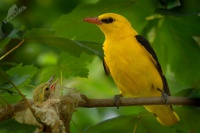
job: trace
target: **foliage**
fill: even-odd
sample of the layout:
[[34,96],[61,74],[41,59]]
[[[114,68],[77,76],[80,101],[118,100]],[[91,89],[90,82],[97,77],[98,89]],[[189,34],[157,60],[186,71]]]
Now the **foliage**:
[[[173,95],[193,97],[200,97],[200,75],[199,71],[200,65],[200,29],[199,25],[200,19],[199,15],[200,11],[198,0],[125,0],[106,1],[102,0],[84,0],[54,1],[50,0],[42,1],[32,1],[28,3],[23,0],[19,2],[15,1],[1,1],[0,7],[1,12],[0,16],[1,22],[0,39],[0,58],[23,40],[23,44],[6,57],[0,60],[0,64],[1,70],[5,72],[16,86],[28,97],[31,97],[33,88],[29,86],[35,86],[42,82],[47,81],[53,74],[57,77],[62,77],[63,82],[63,86],[74,87],[78,89],[84,94],[92,98],[109,98],[118,93],[115,85],[103,72],[103,68],[101,60],[103,58],[102,45],[104,37],[99,29],[93,25],[82,22],[82,19],[89,16],[97,16],[103,13],[112,12],[118,13],[124,16],[129,20],[136,31],[147,38],[156,52],[162,67],[167,76],[167,79]],[[165,127],[159,124],[152,115],[144,110],[143,107],[125,107],[118,110],[112,108],[100,109],[80,109],[74,114],[72,119],[75,124],[71,123],[72,132],[117,132],[121,131],[126,132],[136,132],[140,133],[147,132],[166,132],[179,133],[194,132],[199,130],[198,122],[200,117],[199,114],[199,108],[176,107],[175,109],[180,116],[181,120],[180,123],[171,127]],[[0,76],[0,95],[10,103],[17,103],[21,98],[2,74]],[[14,4],[27,7],[24,11],[7,23],[2,22],[6,17],[8,9]],[[24,125],[17,124],[13,121],[0,122],[1,132],[12,132],[14,128],[8,128],[8,125],[17,125],[16,131],[23,132],[33,130],[33,127],[26,127],[23,131]],[[4,105],[3,100],[1,100],[2,107]]]

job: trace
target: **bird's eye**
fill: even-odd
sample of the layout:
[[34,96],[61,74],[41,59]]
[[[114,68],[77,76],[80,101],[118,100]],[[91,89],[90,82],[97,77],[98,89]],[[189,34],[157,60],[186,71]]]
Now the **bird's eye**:
[[115,20],[113,18],[108,18],[108,23],[111,23]]
[[112,18],[108,18],[100,20],[104,23],[107,23],[108,24],[113,22],[115,20]]
[[45,90],[48,91],[49,90],[48,86]]

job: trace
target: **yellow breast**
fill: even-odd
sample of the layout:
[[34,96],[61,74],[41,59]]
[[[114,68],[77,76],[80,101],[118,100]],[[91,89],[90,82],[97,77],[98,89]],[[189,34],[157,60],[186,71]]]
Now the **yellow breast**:
[[105,61],[116,84],[121,91],[123,95],[130,97],[152,96],[159,96],[162,94],[156,89],[159,88],[163,89],[162,81],[158,72],[153,62],[150,58],[149,55],[133,36],[129,36],[131,37],[122,38],[117,40],[105,39],[103,50],[104,48]]

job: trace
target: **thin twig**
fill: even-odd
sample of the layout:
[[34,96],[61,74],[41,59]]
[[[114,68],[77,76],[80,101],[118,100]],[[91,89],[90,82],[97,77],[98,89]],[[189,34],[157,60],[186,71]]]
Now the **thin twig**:
[[12,109],[12,106],[8,103],[4,97],[0,95],[0,99],[4,100],[2,101],[5,102],[7,106],[11,109]]
[[26,95],[23,95],[19,89],[17,87],[12,81],[13,80],[9,80],[11,79],[6,75],[6,73],[1,70],[0,71],[1,73],[10,84],[11,82],[11,84],[19,94],[26,103],[30,109],[33,114],[35,118],[37,118],[35,114],[35,112],[32,108],[31,105],[28,100],[25,96]]
[[2,56],[1,55],[0,60],[2,60],[4,58],[16,49],[23,44],[24,40],[25,39],[21,40],[19,44],[18,44],[13,48],[7,52]]

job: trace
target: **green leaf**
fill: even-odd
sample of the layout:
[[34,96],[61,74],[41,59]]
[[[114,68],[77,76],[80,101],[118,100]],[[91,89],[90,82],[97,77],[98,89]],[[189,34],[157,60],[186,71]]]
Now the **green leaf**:
[[9,76],[13,77],[12,80],[15,84],[16,82],[16,85],[21,85],[22,83],[24,84],[28,84],[31,80],[31,79],[38,71],[38,69],[32,65],[21,66],[23,65],[21,64],[18,65],[12,68],[6,72]]
[[[193,38],[193,36],[199,36],[200,34],[200,29],[197,25],[198,21],[200,21],[200,18],[196,16],[178,17],[168,16],[159,20],[158,26],[156,28],[155,35],[155,39],[153,43],[152,44],[154,48],[157,53],[159,60],[165,71],[166,67],[169,63],[170,69],[175,75],[177,82],[188,87],[192,86],[200,80],[200,73],[198,73],[200,66],[200,49],[198,45]],[[189,29],[187,28],[187,29],[184,27],[190,27]]]
[[26,32],[23,36],[24,39],[28,41],[32,41],[30,40],[35,41],[42,40],[42,36],[43,37],[53,36],[55,32],[52,30],[44,29],[40,28],[36,29],[38,28],[35,28],[31,30]]
[[59,65],[63,72],[63,75],[65,75],[65,77],[74,76],[87,77],[88,73],[88,69],[86,67],[86,61],[88,61],[87,56],[83,54],[80,58],[76,58],[72,56],[66,55],[65,54],[65,59],[61,61]]
[[159,13],[165,15],[182,16],[198,16],[198,15],[200,12],[200,7],[199,9],[200,1],[196,0],[180,0],[182,1],[176,0],[160,0],[163,1],[167,1],[163,3],[165,3],[165,4],[164,8],[158,8],[156,11],[156,13]]
[[141,133],[161,133],[159,132],[166,133],[176,133],[176,132],[173,128],[173,126],[169,127],[164,126],[157,122],[157,121],[154,116],[150,113],[148,112],[144,112],[146,113],[140,113],[137,115],[130,115],[122,116],[114,118],[107,120],[104,121],[88,128],[85,133],[108,133],[117,132],[134,133],[132,132]]
[[10,42],[11,38],[7,38],[1,39],[1,36],[0,39],[0,56],[2,56],[5,51],[4,50],[6,45]]
[[99,58],[103,60],[103,53],[102,44],[93,42],[81,41],[75,41],[79,46],[89,50],[90,51],[91,51],[96,54]]
[[6,23],[2,22],[2,24],[1,29],[4,35],[4,37],[8,36],[14,29],[14,27],[12,23],[8,22]]
[[124,132],[125,133],[129,133],[133,132],[134,128],[135,124],[136,125],[138,118],[138,116],[136,115],[131,115],[129,116],[122,116],[106,120],[102,122],[88,128],[85,132],[86,133],[112,133],[117,132],[115,133],[120,133]]
[[101,45],[100,45],[97,43],[87,42],[83,42],[75,41],[68,39],[67,38],[54,35],[54,31],[45,29],[33,29],[25,34],[24,37],[27,42],[34,42],[48,45],[69,53],[77,57],[79,57],[82,52],[84,52],[88,54],[95,54],[102,58],[102,49],[100,52]]
[[200,86],[196,88],[190,88],[184,89],[177,93],[176,96],[182,96],[196,98],[200,98]]
[[180,1],[181,3],[181,10],[184,12],[190,13],[192,15],[193,14],[194,16],[194,14],[198,15],[200,12],[200,7],[199,9],[200,1],[198,0],[182,0]]
[[3,38],[5,39],[1,39],[0,42],[0,53],[4,47],[8,44],[11,39],[12,38]]
[[[195,41],[194,36],[200,36],[200,28],[197,26],[200,19],[198,16],[183,16],[179,17],[171,16],[162,16],[164,17],[158,19],[150,20],[149,23],[145,29],[145,32],[149,34],[153,31],[153,37],[149,35],[149,39],[152,45],[158,56],[158,58],[164,71],[166,71],[168,66],[174,75],[176,79],[176,81],[179,85],[187,87],[187,88],[193,86],[198,82],[200,81],[200,73],[197,72],[200,67],[200,58],[198,58],[200,55],[200,49],[198,43]],[[147,32],[149,29],[149,33],[148,32]],[[189,28],[186,27],[191,27]]]
[[182,132],[185,133],[186,131],[189,132],[199,131],[200,130],[199,123],[200,114],[199,113],[199,108],[195,107],[178,107],[180,108],[175,108],[175,110],[179,116],[180,118],[180,122],[173,127],[178,131],[182,133]]
[[200,129],[199,124],[198,122],[200,117],[199,110],[198,108],[194,108],[178,107],[180,108],[175,108],[175,110],[179,116],[180,118],[180,122],[176,124],[169,127],[161,125],[151,113],[147,112],[140,113],[137,115],[130,115],[122,116],[103,121],[104,122],[99,123],[88,128],[85,132],[86,133],[94,133],[92,132],[99,133],[109,133],[116,132],[137,133],[164,133],[185,133],[187,130],[188,132],[195,131],[199,131]]
[[194,91],[194,88],[186,88],[188,89],[184,89],[180,91],[175,95],[178,96],[186,97]]
[[156,119],[155,116],[152,116],[154,115],[148,112],[146,113],[140,113],[138,117],[139,120],[136,127],[135,132],[142,133],[162,133],[160,132],[165,133],[176,133],[176,130],[174,129],[174,125],[169,127],[161,125]]
[[164,2],[166,8],[167,6],[167,9],[171,9],[175,7],[182,5],[181,4],[179,0],[159,0],[163,3]]
[[43,75],[42,81],[47,81],[49,77],[53,76],[51,75],[56,75],[56,77],[60,77],[60,75],[61,75],[66,78],[73,77],[87,77],[88,75],[88,69],[86,68],[87,66],[87,62],[93,58],[93,56],[90,56],[85,54],[81,54],[81,56],[79,58],[72,56],[71,55],[67,53],[63,53],[58,60],[58,65],[49,67],[43,70],[42,73],[42,77]]
[[[16,87],[17,86],[18,86],[24,83],[30,76],[31,75],[25,75],[20,77],[18,74],[16,74],[11,77],[10,78],[10,79]],[[12,87],[14,86],[10,83],[5,83],[1,85],[0,86],[1,91],[2,89],[1,93],[5,91],[9,93],[10,94],[16,93],[8,89],[14,88]]]
[[33,77],[36,73],[37,73],[38,69],[32,65],[21,66],[23,65],[21,64],[20,64],[16,66],[7,71],[6,73],[11,76],[17,74],[20,76],[29,75],[30,77],[29,78]]
[[0,123],[0,132],[3,133],[12,133],[14,131],[16,133],[28,133],[28,132],[30,133],[35,131],[36,127],[36,126],[29,125],[25,124],[21,124],[12,119],[8,120],[5,121]]
[[14,91],[7,89],[2,89],[2,87],[0,87],[0,91],[1,89],[0,93],[2,93],[6,92],[10,94],[10,95],[17,94],[19,94]]

